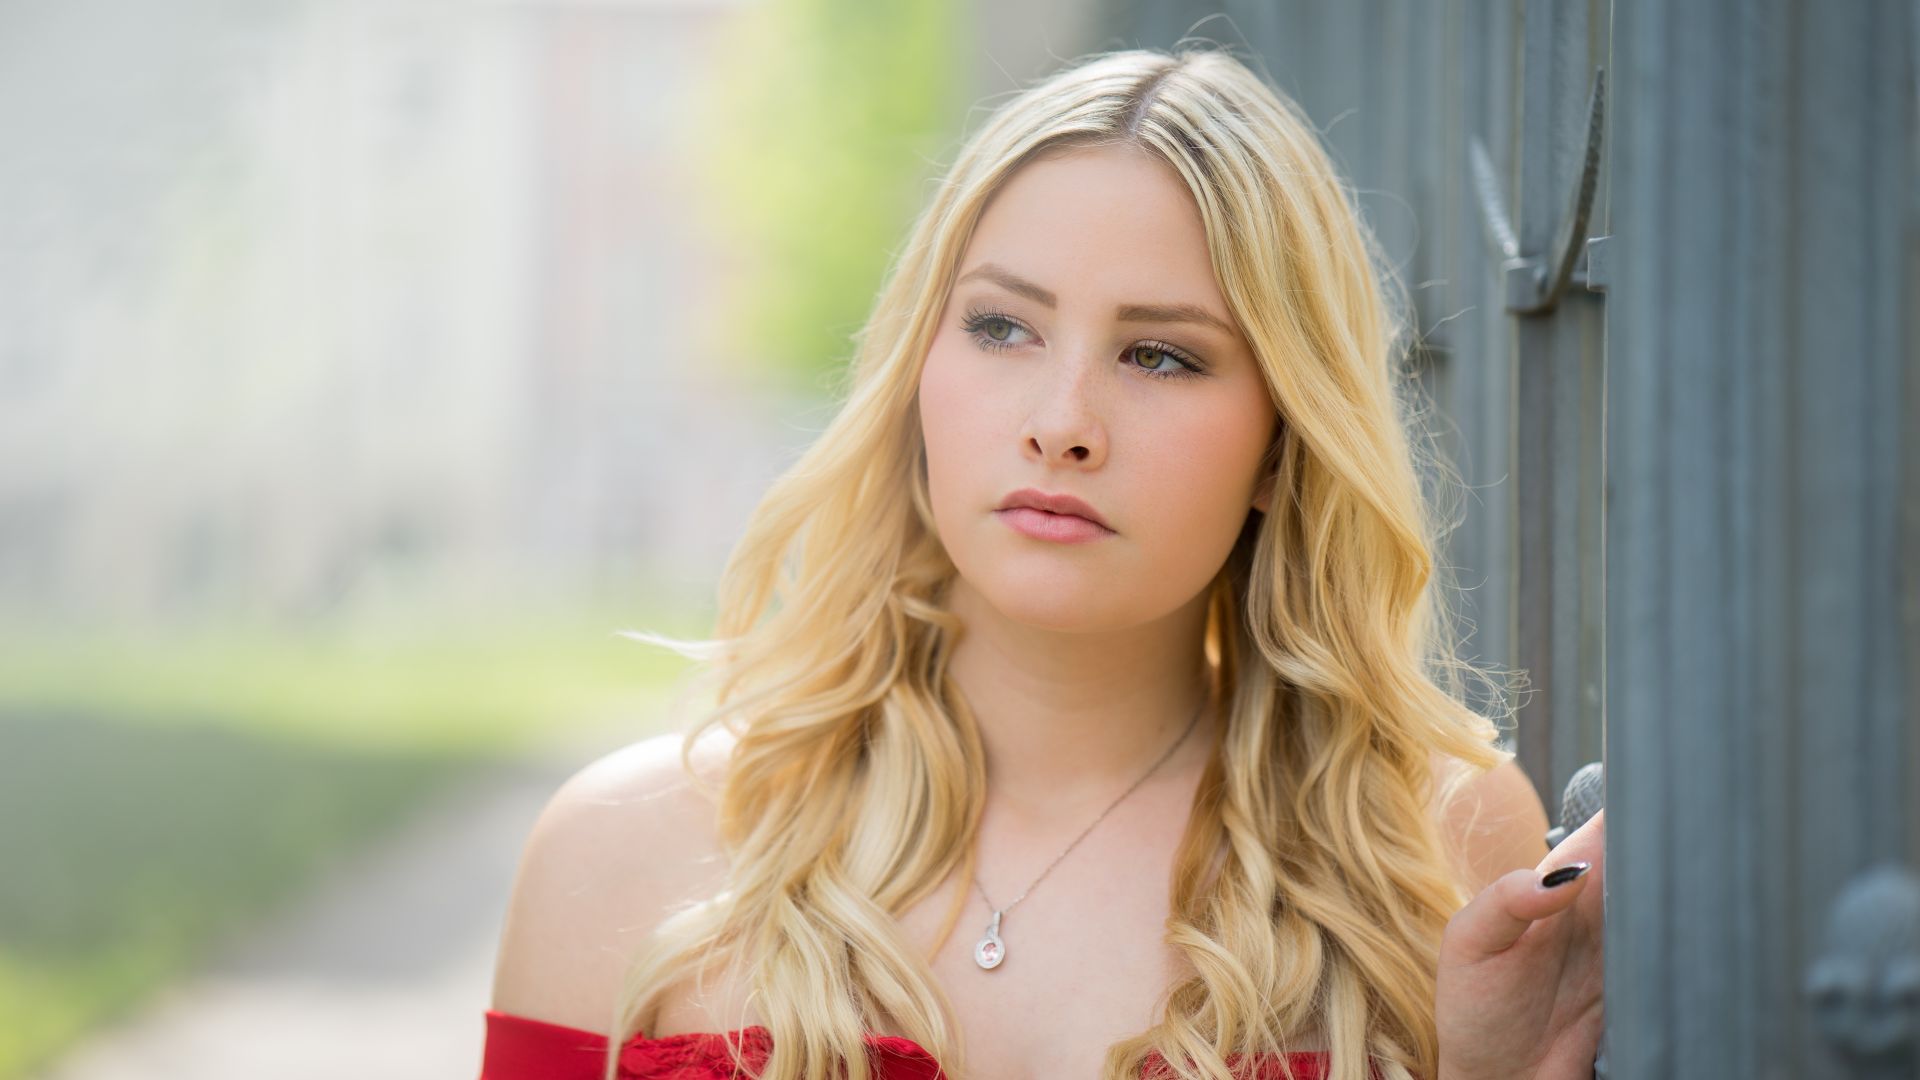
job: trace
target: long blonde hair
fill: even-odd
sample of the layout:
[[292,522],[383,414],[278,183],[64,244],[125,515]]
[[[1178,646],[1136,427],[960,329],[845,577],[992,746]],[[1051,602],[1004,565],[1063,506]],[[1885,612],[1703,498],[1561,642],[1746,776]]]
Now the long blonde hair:
[[[1027,161],[1076,146],[1127,144],[1158,154],[1184,179],[1199,207],[1219,284],[1259,363],[1282,423],[1267,459],[1275,485],[1270,513],[1253,512],[1210,588],[1206,651],[1224,716],[1173,868],[1166,936],[1195,972],[1168,989],[1157,1024],[1108,1048],[1103,1077],[1136,1078],[1153,1049],[1180,1078],[1229,1078],[1229,1054],[1285,1053],[1288,1037],[1318,1026],[1330,1046],[1333,1080],[1436,1074],[1434,995],[1439,935],[1466,897],[1429,805],[1468,776],[1434,777],[1434,754],[1484,769],[1503,761],[1498,724],[1465,703],[1461,675],[1487,673],[1458,659],[1436,551],[1445,533],[1420,489],[1418,419],[1402,369],[1405,299],[1343,182],[1299,108],[1224,50],[1201,48],[1098,53],[1018,93],[967,140],[897,254],[857,343],[840,409],[820,437],[765,494],[723,571],[714,638],[697,642],[628,633],[708,662],[698,683],[715,688],[714,707],[686,731],[683,762],[716,725],[733,736],[716,824],[730,866],[723,890],[666,918],[634,960],[611,1027],[605,1076],[612,1080],[622,1040],[652,1025],[670,990],[721,965],[747,979],[771,1037],[769,1080],[871,1075],[864,1038],[886,1025],[929,1050],[951,1075],[965,1075],[961,1039],[927,958],[908,947],[894,919],[957,872],[968,880],[987,781],[979,728],[946,668],[962,626],[944,603],[955,571],[933,526],[916,384],[961,255],[990,194]],[[950,935],[966,895],[956,889],[941,940]]]

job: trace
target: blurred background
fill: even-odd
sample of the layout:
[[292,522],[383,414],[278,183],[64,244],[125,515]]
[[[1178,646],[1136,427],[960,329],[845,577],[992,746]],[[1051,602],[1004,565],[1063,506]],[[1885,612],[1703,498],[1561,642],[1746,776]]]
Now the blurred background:
[[508,878],[538,803],[571,768],[662,727],[681,662],[616,631],[707,632],[716,574],[757,497],[828,416],[831,392],[890,254],[975,104],[1085,47],[1086,3],[1036,5],[993,2],[614,0],[67,0],[0,5],[0,645],[0,1076],[472,1076]]

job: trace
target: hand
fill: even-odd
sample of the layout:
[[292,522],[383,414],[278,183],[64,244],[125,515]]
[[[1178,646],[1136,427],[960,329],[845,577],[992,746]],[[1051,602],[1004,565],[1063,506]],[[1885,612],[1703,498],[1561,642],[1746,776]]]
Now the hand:
[[[1441,942],[1436,1001],[1441,1080],[1592,1080],[1594,1060],[1603,1028],[1603,954],[1604,810],[1563,840],[1532,870],[1515,870],[1493,881],[1450,920]],[[1572,881],[1546,889],[1539,882],[1545,872],[1584,861],[1592,868]]]

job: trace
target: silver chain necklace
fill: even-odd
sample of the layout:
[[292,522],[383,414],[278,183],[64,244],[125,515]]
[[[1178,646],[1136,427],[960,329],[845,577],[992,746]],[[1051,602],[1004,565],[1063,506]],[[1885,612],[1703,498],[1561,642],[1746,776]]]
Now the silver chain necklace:
[[992,918],[983,936],[974,946],[974,958],[981,969],[992,970],[1005,959],[1006,946],[999,932],[1003,915],[1023,899],[1104,817],[1158,769],[1186,739],[1198,722],[1207,702],[1207,697],[1203,696],[1202,701],[1182,734],[1152,766],[1098,816],[1041,873],[1018,897],[1003,908],[996,907],[980,885],[976,874],[973,879],[974,885],[992,912]]

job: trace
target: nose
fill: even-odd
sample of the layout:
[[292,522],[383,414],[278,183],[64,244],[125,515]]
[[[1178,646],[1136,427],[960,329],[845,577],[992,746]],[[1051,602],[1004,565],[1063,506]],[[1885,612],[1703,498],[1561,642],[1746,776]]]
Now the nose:
[[1035,399],[1024,428],[1025,449],[1047,465],[1072,465],[1084,468],[1098,467],[1107,453],[1107,437],[1104,421],[1107,371],[1083,349],[1071,356],[1045,361],[1047,374],[1035,380]]

